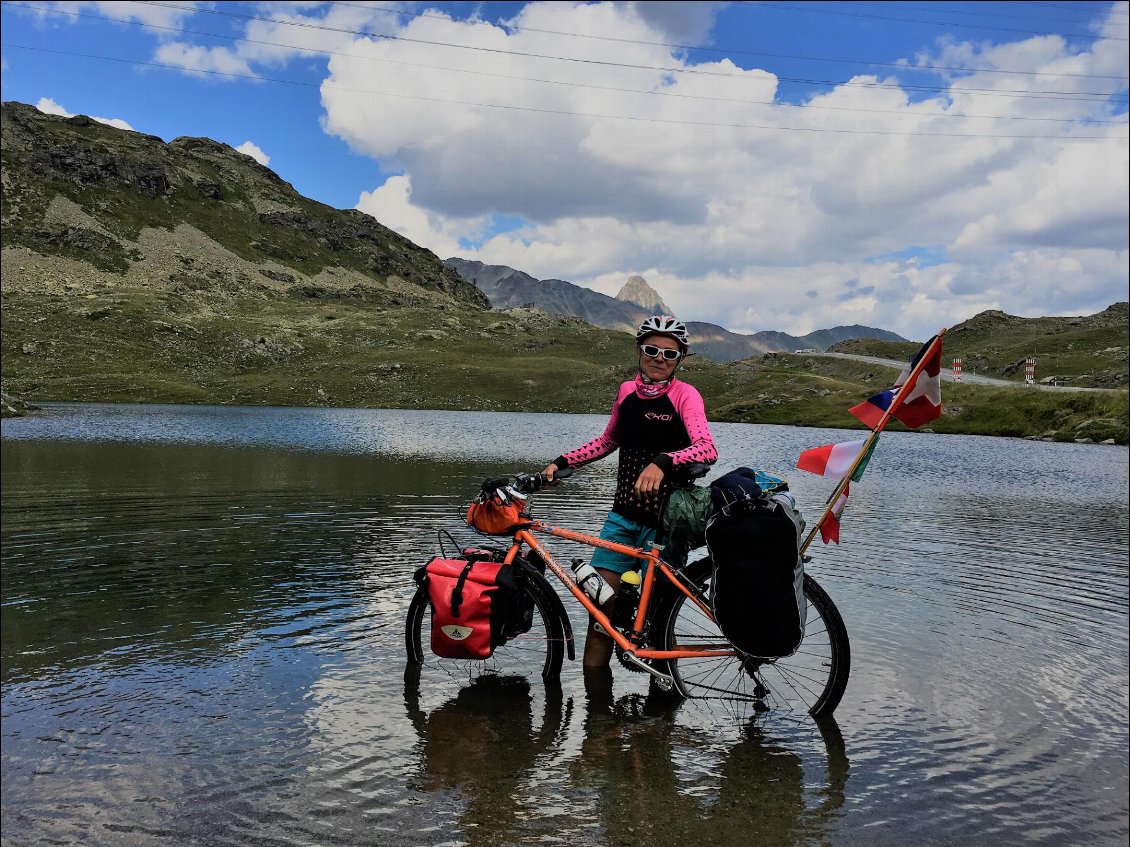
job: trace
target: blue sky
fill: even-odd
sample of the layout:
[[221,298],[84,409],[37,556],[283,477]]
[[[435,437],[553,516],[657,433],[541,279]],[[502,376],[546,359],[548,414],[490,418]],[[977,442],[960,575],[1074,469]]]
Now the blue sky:
[[613,295],[632,273],[644,276],[679,316],[749,332],[770,329],[799,334],[839,324],[867,323],[917,339],[991,308],[1025,316],[1092,313],[1127,297],[1130,190],[1127,135],[1128,3],[1040,2],[453,3],[15,2],[2,3],[2,96],[61,114],[85,114],[161,138],[207,135],[262,160],[303,194],[339,208],[358,207],[438,254],[512,266],[540,278],[561,278]]

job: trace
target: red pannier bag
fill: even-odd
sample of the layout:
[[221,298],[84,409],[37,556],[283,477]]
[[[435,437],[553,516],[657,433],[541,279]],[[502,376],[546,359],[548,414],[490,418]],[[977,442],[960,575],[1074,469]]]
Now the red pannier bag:
[[435,557],[424,568],[432,610],[431,649],[436,655],[444,658],[487,659],[493,654],[494,649],[506,641],[508,625],[514,614],[515,601],[519,594],[512,567],[497,561],[454,559]]

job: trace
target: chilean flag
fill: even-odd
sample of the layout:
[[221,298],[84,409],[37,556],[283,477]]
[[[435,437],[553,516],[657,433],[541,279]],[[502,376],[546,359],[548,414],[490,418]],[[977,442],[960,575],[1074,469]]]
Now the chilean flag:
[[823,544],[831,542],[839,544],[840,517],[846,505],[850,487],[848,484],[819,527]]
[[[800,455],[796,467],[799,469],[831,478],[842,479],[847,473],[867,442],[860,440],[827,445],[803,451]],[[861,464],[853,478],[857,482],[870,457],[868,456]]]
[[[940,390],[941,344],[936,344],[937,335],[924,345],[901,373],[892,388],[874,395],[848,411],[873,430],[877,426],[900,392],[904,398],[891,414],[910,428],[915,428],[939,418],[942,413],[942,407]],[[924,367],[913,381],[907,382],[909,377],[923,357],[929,355]]]

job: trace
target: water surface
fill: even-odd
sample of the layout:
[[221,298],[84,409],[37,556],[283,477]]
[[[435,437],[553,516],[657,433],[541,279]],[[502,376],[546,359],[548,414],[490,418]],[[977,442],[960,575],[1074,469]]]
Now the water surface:
[[[862,482],[853,485],[840,547],[816,545],[810,569],[839,605],[852,639],[853,674],[834,724],[751,715],[730,707],[649,700],[645,681],[617,665],[612,695],[587,698],[577,663],[567,663],[559,690],[519,680],[451,681],[421,691],[405,680],[402,624],[415,569],[437,551],[443,530],[466,542],[459,510],[484,476],[540,468],[550,458],[600,432],[601,416],[53,404],[35,416],[2,423],[2,823],[4,844],[691,844],[1126,844],[1128,825],[1128,527],[1127,448],[910,433],[886,433]],[[856,432],[716,423],[720,471],[747,464],[787,476],[804,511],[814,518],[831,488],[827,481],[791,469],[801,449],[858,436]],[[563,525],[595,530],[612,495],[614,463],[609,459],[534,501],[537,513]]]

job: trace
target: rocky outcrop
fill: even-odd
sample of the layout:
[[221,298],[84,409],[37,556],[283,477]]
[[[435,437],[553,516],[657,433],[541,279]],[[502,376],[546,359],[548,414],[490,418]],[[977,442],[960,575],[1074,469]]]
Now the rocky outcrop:
[[0,417],[16,417],[25,415],[29,406],[23,400],[0,391]]
[[659,295],[646,281],[642,276],[632,275],[616,295],[616,299],[636,305],[653,314],[665,314],[674,316],[674,312],[665,304]]

